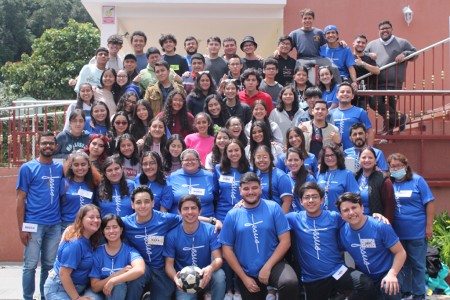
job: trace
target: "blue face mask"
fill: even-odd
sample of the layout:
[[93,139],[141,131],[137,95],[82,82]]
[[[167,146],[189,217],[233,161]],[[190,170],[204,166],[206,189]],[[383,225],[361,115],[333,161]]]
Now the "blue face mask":
[[390,172],[390,176],[398,180],[403,178],[404,176],[405,178],[406,172],[406,168],[402,168],[404,169],[394,170],[396,171],[392,170]]

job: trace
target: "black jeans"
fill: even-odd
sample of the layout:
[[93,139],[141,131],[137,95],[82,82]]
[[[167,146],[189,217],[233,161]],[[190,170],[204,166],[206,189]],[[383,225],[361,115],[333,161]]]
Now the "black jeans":
[[[293,300],[297,299],[299,290],[299,283],[296,275],[294,271],[291,266],[284,261],[280,261],[272,268],[271,273],[269,279],[269,285],[277,289],[278,291],[279,300]],[[260,288],[260,292],[256,293],[249,292],[240,278],[238,278],[238,284],[241,294],[242,299],[247,300],[265,300],[267,293],[267,286],[261,283],[257,278],[253,278],[256,282]]]
[[377,298],[378,291],[370,278],[362,272],[350,268],[337,280],[332,276],[324,279],[304,284],[307,300],[327,300],[337,289],[352,290],[348,297],[349,300],[354,299],[354,300],[361,299],[368,300]]
[[379,96],[375,97],[371,97],[369,101],[370,107],[375,110],[378,103],[378,113],[382,116],[384,121],[383,130],[389,133],[392,133],[393,129],[398,126],[400,127],[400,130],[404,130],[405,126],[406,118],[405,120],[405,115],[396,111],[396,105],[397,101],[395,96],[387,96],[387,102],[386,100],[386,96]]

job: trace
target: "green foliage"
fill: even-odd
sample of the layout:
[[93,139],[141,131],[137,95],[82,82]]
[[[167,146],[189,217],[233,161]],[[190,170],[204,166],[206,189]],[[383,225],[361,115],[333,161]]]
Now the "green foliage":
[[21,62],[14,63],[8,62],[1,68],[1,72],[4,79],[4,89],[9,89],[9,91],[19,97],[28,96],[38,99],[70,99],[75,97],[74,93],[67,83],[70,78],[76,77],[82,67],[94,54],[100,40],[99,31],[92,24],[88,23],[81,24],[71,19],[65,28],[61,29],[49,29],[44,32],[41,37],[34,41],[32,47],[33,52],[30,57],[28,54],[23,54],[21,58]]
[[34,39],[40,37],[46,29],[53,28],[61,29],[67,25],[69,19],[73,19],[81,23],[89,22],[95,24],[79,0],[0,0],[0,44],[3,48],[0,52],[0,66],[9,61],[18,61],[23,53],[31,54],[31,45]]
[[446,211],[436,216],[433,222],[433,237],[430,242],[430,245],[435,247],[440,250],[440,261],[450,267],[450,218],[447,211]]

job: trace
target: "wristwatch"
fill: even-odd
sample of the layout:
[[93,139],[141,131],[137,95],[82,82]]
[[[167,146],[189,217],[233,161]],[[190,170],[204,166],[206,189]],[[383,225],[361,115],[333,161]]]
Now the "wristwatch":
[[209,220],[210,224],[215,225],[216,225],[217,221],[218,220],[214,217],[210,217]]

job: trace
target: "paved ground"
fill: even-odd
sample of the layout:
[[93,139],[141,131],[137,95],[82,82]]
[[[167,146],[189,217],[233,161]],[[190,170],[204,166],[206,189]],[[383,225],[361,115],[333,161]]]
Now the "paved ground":
[[[0,262],[0,299],[15,300],[21,299],[22,293],[21,279],[22,273],[22,263],[16,263]],[[428,300],[443,299],[447,300],[450,299],[450,296],[439,296],[435,296],[427,297]],[[36,280],[36,284],[37,290],[35,294],[35,299],[39,299],[39,295],[38,280]],[[40,274],[40,270],[39,268],[35,274]],[[36,276],[37,279],[40,276]]]

